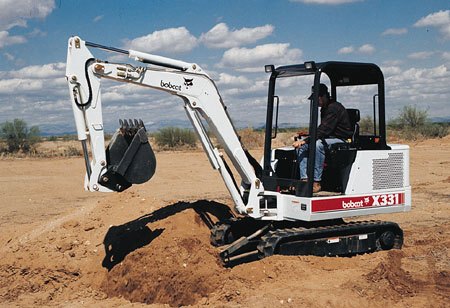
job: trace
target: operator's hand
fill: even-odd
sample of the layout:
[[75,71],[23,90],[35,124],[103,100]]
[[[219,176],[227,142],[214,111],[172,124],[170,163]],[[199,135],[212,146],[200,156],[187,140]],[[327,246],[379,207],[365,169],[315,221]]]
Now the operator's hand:
[[297,134],[298,137],[305,137],[309,135],[308,131],[306,130],[300,130]]
[[296,140],[298,141],[294,141],[292,145],[295,149],[296,148],[303,146],[306,142],[303,140]]

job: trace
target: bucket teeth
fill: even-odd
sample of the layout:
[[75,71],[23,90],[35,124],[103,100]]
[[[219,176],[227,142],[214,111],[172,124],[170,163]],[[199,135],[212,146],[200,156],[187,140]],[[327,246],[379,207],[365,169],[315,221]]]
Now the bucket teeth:
[[140,119],[120,119],[119,122],[120,130],[122,134],[131,136],[135,135],[140,128],[144,128],[144,130],[146,130],[143,121]]

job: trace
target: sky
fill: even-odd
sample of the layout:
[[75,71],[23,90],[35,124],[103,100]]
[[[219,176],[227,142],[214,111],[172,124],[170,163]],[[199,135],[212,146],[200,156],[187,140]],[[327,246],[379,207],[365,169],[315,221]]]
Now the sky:
[[[178,1],[148,0],[123,1],[108,0],[0,0],[0,123],[18,118],[25,120],[30,125],[38,125],[43,133],[55,134],[75,131],[75,127],[65,74],[68,37],[76,35],[87,41],[124,49],[132,49],[199,64],[216,83],[231,118],[237,127],[259,127],[264,124],[269,75],[264,72],[265,64],[284,65],[301,63],[312,60],[319,62],[331,60],[374,63],[381,67],[385,77],[386,89],[386,107],[388,120],[397,117],[404,106],[409,105],[427,111],[430,118],[450,119],[450,0],[410,0],[406,1],[376,0],[189,0]],[[180,99],[163,92],[107,81],[102,84],[105,130],[114,131],[120,118],[142,118],[150,131],[166,125],[190,127]],[[305,111],[311,80],[289,87],[299,93],[285,96],[280,104],[286,108],[279,122],[299,125],[306,122],[309,111]],[[370,104],[360,101],[352,101],[352,93],[339,98],[344,105],[369,110]],[[106,60],[133,61],[113,54],[92,50],[96,57]]]

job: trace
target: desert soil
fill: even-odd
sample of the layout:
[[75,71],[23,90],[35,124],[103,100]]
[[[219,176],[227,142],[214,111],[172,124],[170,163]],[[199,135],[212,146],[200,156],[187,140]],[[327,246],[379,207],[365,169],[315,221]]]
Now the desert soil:
[[218,259],[218,249],[209,244],[209,230],[202,218],[206,212],[214,220],[230,216],[233,203],[218,173],[212,169],[204,152],[156,152],[158,164],[154,179],[142,185],[135,185],[123,193],[101,194],[85,192],[82,185],[84,170],[83,158],[57,159],[0,159],[0,306],[14,307],[47,306],[97,306],[101,307],[136,306],[288,307],[447,307],[450,301],[450,137],[441,139],[421,141],[411,145],[411,182],[413,189],[412,212],[378,216],[370,218],[397,222],[404,230],[405,240],[403,248],[346,258],[303,256],[275,256],[225,269]]

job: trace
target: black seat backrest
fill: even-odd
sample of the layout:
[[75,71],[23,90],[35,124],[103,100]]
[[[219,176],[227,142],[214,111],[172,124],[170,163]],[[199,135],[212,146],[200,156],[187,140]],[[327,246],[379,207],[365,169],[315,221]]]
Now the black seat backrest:
[[353,131],[352,142],[353,143],[357,143],[357,142],[359,135],[359,123],[358,123],[360,120],[360,111],[357,109],[349,108],[347,109],[346,109],[349,116],[351,127]]

